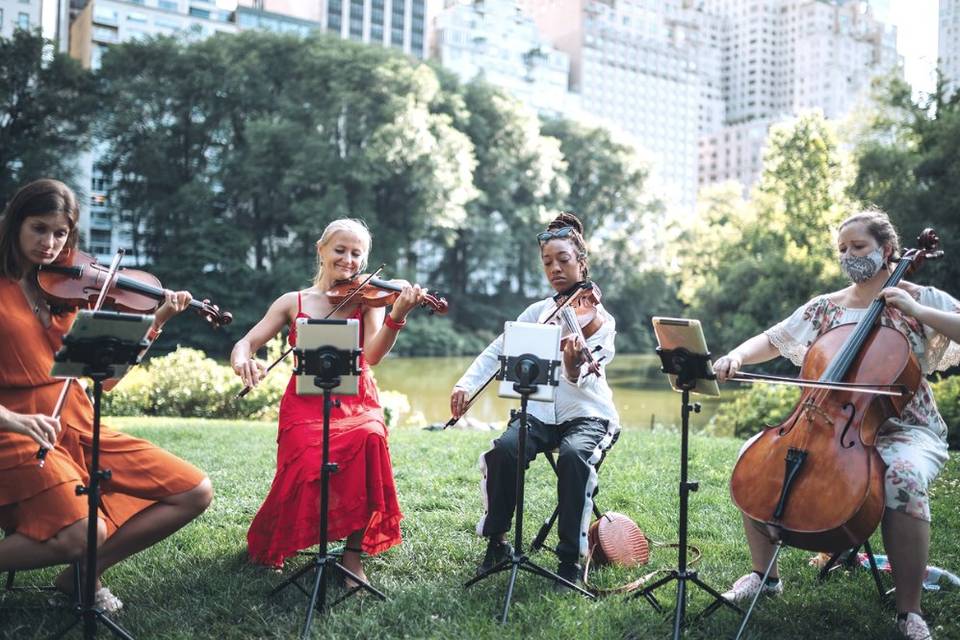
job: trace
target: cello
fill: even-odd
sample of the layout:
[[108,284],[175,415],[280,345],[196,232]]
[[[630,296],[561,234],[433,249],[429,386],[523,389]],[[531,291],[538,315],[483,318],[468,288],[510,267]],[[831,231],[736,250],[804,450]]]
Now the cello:
[[[813,381],[817,384],[804,390],[799,401],[784,422],[767,428],[746,447],[735,466],[730,481],[731,496],[737,507],[753,520],[765,524],[770,538],[798,548],[816,551],[836,552],[862,544],[878,526],[884,511],[884,463],[874,446],[878,430],[888,419],[900,416],[923,380],[920,365],[905,336],[895,329],[878,324],[886,304],[879,298],[872,303],[858,323],[840,325],[820,335],[808,348],[797,384]],[[932,229],[925,229],[918,239],[918,248],[906,251],[883,287],[896,287],[905,275],[916,270],[925,260],[940,258],[939,240]]]

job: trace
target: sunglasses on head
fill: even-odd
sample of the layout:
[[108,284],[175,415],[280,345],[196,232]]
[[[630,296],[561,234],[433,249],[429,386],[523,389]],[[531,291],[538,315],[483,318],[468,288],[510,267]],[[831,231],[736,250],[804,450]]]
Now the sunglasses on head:
[[554,230],[550,230],[542,232],[537,235],[538,242],[542,244],[553,239],[560,239],[569,237],[575,233],[575,228],[567,226]]

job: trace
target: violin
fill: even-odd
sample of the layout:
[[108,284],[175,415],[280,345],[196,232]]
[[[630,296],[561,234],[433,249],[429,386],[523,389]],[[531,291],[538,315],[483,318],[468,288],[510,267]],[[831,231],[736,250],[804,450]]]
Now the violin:
[[[569,337],[578,331],[583,342],[600,328],[603,322],[596,309],[600,301],[600,289],[595,283],[588,281],[576,283],[570,290],[554,296],[555,306],[537,320],[541,324],[558,322],[563,324],[567,331],[566,336]],[[475,401],[496,377],[495,372],[468,399],[462,415],[466,414]],[[587,361],[591,362],[590,372],[600,375],[599,362],[594,359],[591,352],[584,346],[580,353]],[[454,425],[460,419],[451,416],[445,424],[444,429]]]
[[[391,282],[377,278],[367,274],[357,275],[350,279],[335,282],[333,287],[326,292],[326,297],[331,304],[338,306],[351,299],[356,299],[360,305],[378,308],[393,304],[404,288]],[[446,300],[435,293],[426,293],[420,306],[430,307],[432,311],[442,315],[447,313],[449,305]]]
[[[98,263],[94,257],[81,251],[71,250],[66,259],[50,265],[39,265],[37,272],[37,284],[40,291],[51,304],[66,307],[94,306],[104,287],[111,269]],[[117,271],[104,295],[103,306],[122,312],[148,314],[156,311],[165,298],[164,288],[156,277],[142,270],[122,268]],[[217,328],[230,324],[233,318],[231,313],[222,311],[207,300],[191,300],[189,306],[193,308],[212,325]]]
[[[336,282],[333,288],[326,292],[327,300],[335,306],[323,319],[328,319],[350,302],[356,300],[361,304],[373,307],[383,307],[394,303],[402,291],[402,287],[376,277],[385,267],[382,263],[374,273],[365,275],[356,275],[349,279]],[[425,307],[429,306],[433,312],[444,314],[448,311],[448,304],[446,300],[433,294],[426,294],[420,306]],[[289,347],[265,369],[264,376],[286,358],[295,348]],[[236,395],[236,399],[243,398],[252,390],[252,386],[246,386]]]
[[[769,536],[795,547],[818,551],[835,552],[862,544],[878,526],[884,510],[884,463],[873,444],[880,427],[890,418],[899,417],[923,380],[921,368],[906,337],[900,331],[878,324],[886,303],[881,299],[875,300],[858,323],[839,325],[819,336],[808,348],[797,383],[806,388],[787,419],[779,425],[769,426],[746,448],[733,469],[730,485],[733,502],[751,519],[766,524]],[[918,239],[919,248],[906,251],[883,288],[896,286],[908,272],[916,270],[925,260],[942,257],[938,238],[931,228],[924,231]]]
[[586,340],[597,332],[603,324],[603,319],[597,311],[597,306],[600,302],[601,292],[598,286],[593,282],[590,287],[586,289],[569,304],[561,306],[549,321],[541,320],[542,323],[558,324],[562,327],[561,344],[575,337],[579,337],[581,344],[579,351],[582,360],[588,364],[588,370],[590,374],[599,376],[601,372],[600,365],[585,344]]

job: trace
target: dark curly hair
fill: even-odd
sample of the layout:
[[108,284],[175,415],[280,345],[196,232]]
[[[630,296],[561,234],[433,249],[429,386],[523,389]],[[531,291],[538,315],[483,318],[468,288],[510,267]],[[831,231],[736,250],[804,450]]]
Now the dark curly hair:
[[[584,279],[588,279],[589,275],[588,254],[586,243],[583,234],[583,224],[572,212],[562,212],[546,226],[546,231],[555,231],[564,228],[571,228],[573,232],[569,236],[560,239],[570,241],[576,249],[578,262],[580,263],[582,270]],[[544,245],[547,243],[542,243],[541,250]]]

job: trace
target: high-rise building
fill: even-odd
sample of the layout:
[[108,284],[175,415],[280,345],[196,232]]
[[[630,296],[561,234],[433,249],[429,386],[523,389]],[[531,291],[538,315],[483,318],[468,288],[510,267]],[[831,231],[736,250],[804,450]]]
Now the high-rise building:
[[432,55],[464,81],[479,77],[502,88],[541,114],[560,115],[569,113],[573,107],[573,96],[568,92],[569,56],[551,47],[541,36],[533,19],[524,13],[517,0],[448,0],[447,6],[436,17],[433,23],[433,40]]
[[348,39],[395,48],[421,59],[426,57],[428,51],[426,34],[427,16],[426,0],[238,0],[238,22],[241,28],[263,28],[285,31],[297,31],[312,26]]
[[828,119],[841,119],[867,99],[872,78],[899,70],[902,65],[896,49],[896,29],[875,19],[869,2],[837,0],[708,0],[704,5],[726,20],[727,33],[723,61],[723,93],[726,109],[726,128],[705,133],[700,142],[699,183],[703,185],[730,179],[737,180],[748,188],[761,174],[763,148],[770,125],[809,109],[820,109]]
[[16,29],[34,30],[41,27],[41,0],[0,0],[0,36],[10,38]]
[[939,9],[939,24],[938,67],[940,72],[946,80],[951,91],[960,88],[960,0],[940,0]]
[[697,188],[698,140],[701,128],[709,129],[720,126],[722,110],[721,89],[722,18],[703,11],[694,0],[522,0],[550,44],[570,56],[570,87],[580,95],[582,110],[608,124],[615,133],[644,150],[651,163],[653,175],[663,184],[667,200],[692,210]]

